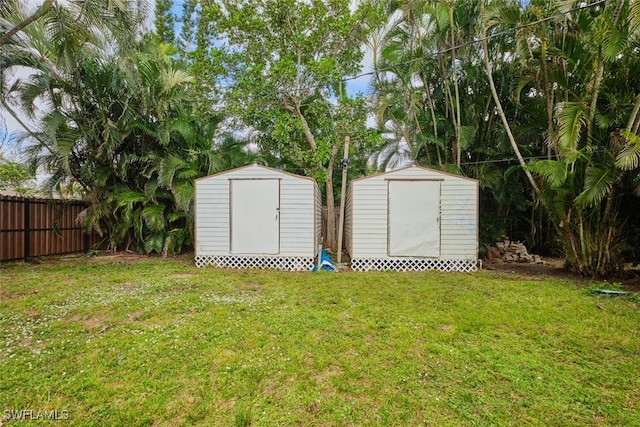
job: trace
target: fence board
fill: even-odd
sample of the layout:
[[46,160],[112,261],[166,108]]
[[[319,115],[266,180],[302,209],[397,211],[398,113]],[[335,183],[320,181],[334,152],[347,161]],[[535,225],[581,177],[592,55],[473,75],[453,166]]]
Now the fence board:
[[[327,233],[328,225],[328,207],[323,205],[322,210],[321,226],[322,232],[322,245],[326,247],[327,245],[328,231]],[[334,218],[336,226],[336,231],[339,223],[340,210],[337,206],[334,210]],[[336,238],[337,241],[337,235]]]
[[0,261],[27,259],[33,257],[83,252],[87,252],[90,248],[90,244],[96,243],[99,239],[97,235],[88,235],[84,233],[81,225],[76,220],[78,216],[87,206],[84,202],[64,200],[27,198],[16,196],[10,196],[0,195]]

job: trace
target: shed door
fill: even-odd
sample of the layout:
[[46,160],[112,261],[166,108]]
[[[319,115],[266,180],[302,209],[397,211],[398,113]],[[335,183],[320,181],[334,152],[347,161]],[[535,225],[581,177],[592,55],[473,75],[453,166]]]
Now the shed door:
[[231,252],[235,254],[253,254],[258,255],[279,253],[280,203],[279,179],[237,179],[230,181],[231,189]]
[[388,185],[388,256],[440,257],[440,181],[427,181],[389,180]]

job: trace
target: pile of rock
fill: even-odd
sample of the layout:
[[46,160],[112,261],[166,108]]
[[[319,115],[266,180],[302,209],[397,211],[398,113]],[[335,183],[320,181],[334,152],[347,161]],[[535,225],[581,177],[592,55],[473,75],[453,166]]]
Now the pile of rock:
[[507,240],[496,242],[495,246],[488,247],[487,259],[491,260],[496,259],[501,259],[506,262],[514,262],[531,263],[544,264],[544,261],[537,255],[529,254],[525,245],[520,242],[514,242]]

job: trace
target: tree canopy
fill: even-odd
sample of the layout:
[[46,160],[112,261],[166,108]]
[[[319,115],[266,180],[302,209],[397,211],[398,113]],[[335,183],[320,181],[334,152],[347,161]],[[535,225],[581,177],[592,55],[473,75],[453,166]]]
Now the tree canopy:
[[[263,158],[293,172],[309,175],[324,183],[327,205],[332,213],[335,199],[333,177],[338,152],[348,135],[358,146],[356,153],[363,156],[376,146],[376,134],[366,129],[367,103],[362,95],[350,96],[346,91],[344,78],[358,73],[364,52],[362,48],[371,24],[377,24],[378,10],[366,1],[352,12],[349,0],[314,1],[310,2],[295,0],[262,0],[258,1],[227,1],[205,2],[203,19],[215,30],[226,65],[226,79],[229,85],[225,92],[226,111],[241,125],[249,128]],[[329,225],[329,246],[335,247],[335,226],[331,218]]]
[[[142,25],[141,13],[148,9],[143,1],[46,1],[31,10],[18,0],[0,4],[1,103],[24,126],[23,145],[34,166],[50,173],[49,186],[74,185],[91,204],[86,216],[87,225],[104,233],[111,246],[147,252],[174,252],[191,243],[193,180],[199,176],[255,161],[316,178],[321,183],[330,212],[337,198],[341,149],[347,135],[351,140],[349,179],[411,162],[479,179],[481,187],[480,224],[481,247],[507,234],[538,249],[564,255],[570,268],[583,275],[604,276],[618,272],[625,261],[639,260],[640,228],[635,214],[640,206],[640,65],[637,49],[640,24],[639,2],[621,0],[585,3],[560,1],[385,0],[352,2],[347,0],[190,0],[179,3],[157,0],[153,34]],[[365,48],[374,56],[369,91],[357,94],[347,90],[349,80],[361,74]],[[335,246],[334,226],[329,222],[329,246]],[[366,127],[369,116],[377,118],[377,129]],[[16,69],[27,70],[28,77],[14,78]]]

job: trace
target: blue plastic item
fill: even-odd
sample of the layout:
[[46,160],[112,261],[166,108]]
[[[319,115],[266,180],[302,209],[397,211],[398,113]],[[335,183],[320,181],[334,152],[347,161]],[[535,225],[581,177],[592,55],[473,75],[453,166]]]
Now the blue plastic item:
[[318,271],[318,269],[328,271],[337,272],[337,268],[331,259],[327,251],[322,247],[319,261],[319,265],[313,267],[313,271]]

